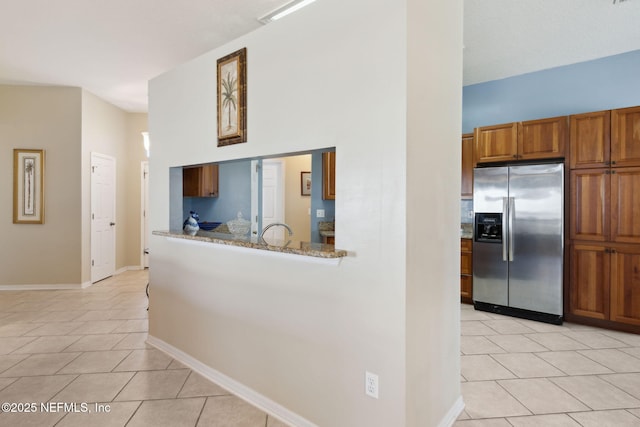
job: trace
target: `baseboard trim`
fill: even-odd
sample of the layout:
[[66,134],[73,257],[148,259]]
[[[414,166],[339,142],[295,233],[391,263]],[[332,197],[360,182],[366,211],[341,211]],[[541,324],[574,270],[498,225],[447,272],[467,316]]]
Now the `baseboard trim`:
[[[0,285],[0,291],[13,291],[36,290],[71,290],[86,289],[94,284],[90,281],[76,284],[16,284]],[[117,270],[113,275],[118,275],[128,271],[144,270],[144,268],[140,266],[127,266]]]
[[83,282],[85,283],[73,284],[26,284],[0,285],[0,291],[14,291],[37,290],[73,290],[84,289],[92,285],[91,282]]
[[464,409],[465,405],[462,396],[459,397],[450,409],[442,420],[438,425],[440,427],[449,427],[453,426],[457,419]]
[[218,371],[206,365],[179,349],[152,335],[148,335],[147,343],[156,348],[166,353],[173,358],[209,380],[213,382],[256,407],[262,410],[286,424],[291,426],[302,427],[318,427],[306,419],[291,411],[261,394]]

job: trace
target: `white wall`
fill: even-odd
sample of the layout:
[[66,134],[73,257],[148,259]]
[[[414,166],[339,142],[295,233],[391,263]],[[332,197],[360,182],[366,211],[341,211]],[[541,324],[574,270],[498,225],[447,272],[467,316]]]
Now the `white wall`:
[[453,376],[459,377],[460,365],[459,351],[460,323],[459,300],[460,249],[459,230],[460,183],[462,84],[462,1],[452,1],[434,11],[433,2],[417,0],[410,2],[408,17],[408,87],[406,189],[407,221],[407,281],[406,285],[407,347],[407,396],[429,396],[429,399],[407,399],[407,426],[437,426],[441,415],[455,404],[454,410],[461,408],[459,381],[452,381]]
[[[150,130],[153,142],[151,164],[151,229],[160,230],[169,228],[169,167],[174,166],[299,151],[335,146],[341,155],[336,174],[337,246],[350,252],[339,266],[310,263],[249,250],[239,251],[220,245],[201,245],[153,236],[151,242],[151,287],[150,334],[319,426],[432,426],[444,420],[459,396],[459,369],[455,359],[445,364],[442,356],[458,357],[459,257],[452,249],[459,244],[458,228],[452,224],[459,212],[459,161],[455,157],[459,138],[461,71],[461,2],[436,2],[384,0],[321,0],[288,17],[215,50],[153,80],[150,85]],[[247,47],[248,79],[248,143],[216,148],[216,60],[242,47]],[[438,208],[438,212],[426,218],[442,219],[443,230],[433,239],[408,233],[422,232],[417,215],[408,209]],[[420,30],[419,35],[430,40],[427,46],[441,45],[433,52],[407,47],[407,33],[424,19],[433,25],[443,14],[448,21]],[[380,400],[364,395],[364,370],[380,375]],[[430,172],[417,172],[418,159],[407,159],[411,155],[439,155],[442,148],[442,163],[429,159]],[[408,179],[437,178],[451,188],[412,183]],[[418,102],[406,97],[414,85],[427,97]],[[419,64],[422,75],[408,74],[408,65]],[[441,59],[437,54],[451,49],[456,52]],[[410,55],[427,56],[418,62],[409,59]],[[437,83],[422,84],[436,75]],[[407,14],[416,13],[407,27]],[[414,131],[417,120],[425,122]]]

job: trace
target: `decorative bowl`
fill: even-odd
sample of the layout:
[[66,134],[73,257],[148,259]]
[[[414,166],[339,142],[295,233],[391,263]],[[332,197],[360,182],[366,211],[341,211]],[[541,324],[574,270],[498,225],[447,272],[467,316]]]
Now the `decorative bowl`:
[[241,213],[238,213],[238,217],[236,219],[228,221],[227,224],[229,231],[235,236],[241,237],[246,235],[249,233],[251,226],[251,222],[244,219]]
[[221,225],[221,222],[198,222],[199,228],[206,231],[210,231],[216,228],[220,225]]

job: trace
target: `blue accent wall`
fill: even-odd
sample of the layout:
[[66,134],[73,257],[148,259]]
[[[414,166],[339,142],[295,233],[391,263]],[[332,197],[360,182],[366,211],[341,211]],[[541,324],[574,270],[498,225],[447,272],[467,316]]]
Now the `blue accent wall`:
[[[322,187],[323,183],[322,176],[322,152],[329,151],[335,151],[335,149],[324,149],[312,152],[312,182],[311,205],[311,241],[315,243],[322,243],[323,240],[319,233],[318,226],[318,222],[335,221],[335,200],[323,200],[322,195]],[[319,218],[315,216],[318,209],[325,209],[325,218]]]
[[199,215],[200,221],[217,222],[226,222],[236,218],[238,211],[241,211],[245,219],[249,220],[251,212],[251,160],[245,160],[243,161],[235,161],[219,164],[219,196],[216,198],[197,198],[185,197],[183,200],[183,214],[186,219],[191,210],[196,211]]
[[499,80],[467,86],[463,88],[463,116],[462,127],[463,133],[472,132],[475,127],[589,112],[640,105],[640,50],[589,61],[516,76]]

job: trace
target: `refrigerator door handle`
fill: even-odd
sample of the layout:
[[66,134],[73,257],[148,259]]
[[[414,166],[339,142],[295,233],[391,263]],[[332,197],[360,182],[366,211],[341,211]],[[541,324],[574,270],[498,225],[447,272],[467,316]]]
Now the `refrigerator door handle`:
[[502,223],[502,255],[503,261],[508,261],[508,254],[507,247],[509,239],[508,235],[509,233],[510,227],[505,218],[508,218],[509,214],[509,206],[507,197],[503,197],[503,209],[502,214],[503,218]]
[[513,262],[514,258],[513,227],[513,219],[515,207],[515,197],[509,197],[508,214],[508,260]]

